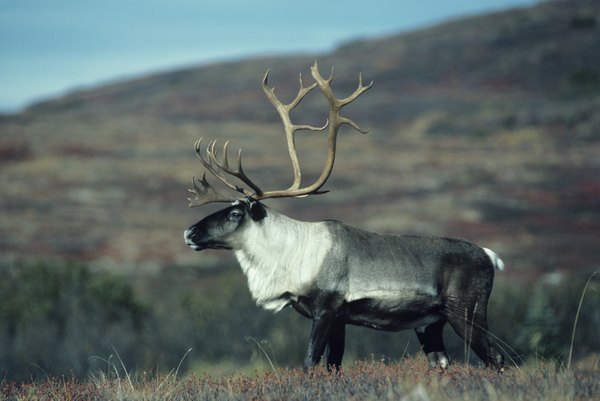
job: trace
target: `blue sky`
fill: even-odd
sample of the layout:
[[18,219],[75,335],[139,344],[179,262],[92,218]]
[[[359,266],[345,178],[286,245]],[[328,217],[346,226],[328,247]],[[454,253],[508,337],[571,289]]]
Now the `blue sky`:
[[328,51],[340,43],[356,38],[374,37],[410,30],[461,16],[536,4],[537,0],[373,0],[369,1],[299,0],[220,0],[216,1],[190,0],[0,0],[0,112],[13,112],[35,101],[59,95],[70,90],[170,69],[256,55],[290,53],[300,51]]

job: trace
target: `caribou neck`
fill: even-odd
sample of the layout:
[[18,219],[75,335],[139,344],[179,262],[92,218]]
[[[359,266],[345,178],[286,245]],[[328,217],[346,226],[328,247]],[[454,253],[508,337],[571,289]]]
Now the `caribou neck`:
[[259,222],[255,222],[244,230],[241,246],[235,252],[237,258],[243,271],[247,277],[250,291],[257,304],[277,312],[298,297],[304,295],[311,289],[331,247],[331,236],[325,224],[299,221],[273,211],[269,209],[266,217]]

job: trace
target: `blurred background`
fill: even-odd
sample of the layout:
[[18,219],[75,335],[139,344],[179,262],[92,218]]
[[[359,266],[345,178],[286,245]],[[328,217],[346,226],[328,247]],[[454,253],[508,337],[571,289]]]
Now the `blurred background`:
[[[333,2],[202,2],[178,1],[76,2],[0,1],[0,298],[0,376],[15,380],[58,374],[81,376],[122,365],[133,371],[169,371],[180,365],[184,371],[218,373],[269,368],[267,357],[278,366],[300,365],[311,324],[290,309],[273,316],[253,305],[243,276],[231,252],[193,252],[183,244],[183,230],[219,207],[187,208],[190,179],[203,173],[191,146],[200,137],[231,141],[231,147],[244,149],[245,170],[267,189],[286,187],[293,177],[279,120],[259,84],[267,68],[280,99],[294,98],[300,73],[309,78],[309,67],[317,59],[323,75],[335,66],[334,89],[339,98],[355,90],[359,72],[375,85],[344,113],[371,131],[366,135],[343,129],[338,140],[336,167],[327,185],[329,194],[294,200],[269,200],[266,205],[301,220],[337,219],[371,231],[462,237],[497,251],[507,266],[497,277],[490,305],[490,330],[515,364],[534,357],[564,360],[571,348],[579,363],[599,367],[600,337],[593,335],[600,326],[600,285],[597,276],[587,282],[599,266],[600,233],[600,3],[593,1],[469,1],[445,5],[430,1],[345,2],[343,8]],[[360,328],[348,328],[347,359],[397,358],[419,352],[414,333],[382,333]],[[312,132],[299,137],[300,156],[307,182],[319,175],[325,156],[325,139]],[[326,107],[315,91],[292,115],[299,123],[324,124]],[[449,330],[446,335],[450,353],[459,362],[468,357],[463,343]],[[575,337],[571,338],[582,295]]]

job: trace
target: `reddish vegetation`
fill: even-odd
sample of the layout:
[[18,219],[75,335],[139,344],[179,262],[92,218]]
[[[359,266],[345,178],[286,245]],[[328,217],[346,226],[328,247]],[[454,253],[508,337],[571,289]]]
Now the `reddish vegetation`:
[[490,370],[459,365],[452,367],[447,371],[431,370],[426,367],[425,361],[417,357],[392,364],[385,364],[377,361],[357,363],[338,373],[332,374],[321,368],[307,374],[300,370],[279,369],[252,377],[241,375],[218,377],[192,375],[181,379],[144,374],[140,377],[109,378],[102,376],[83,382],[71,379],[51,379],[43,382],[22,384],[2,383],[2,397],[8,401],[21,399],[102,400],[126,399],[131,400],[167,399],[172,400],[332,400],[377,400],[381,399],[424,400],[466,400],[473,399],[562,401],[566,399],[576,400],[593,399],[600,396],[600,370],[585,370],[563,371],[549,365],[524,366],[519,369],[510,369],[502,375]]
[[5,142],[0,142],[0,163],[15,162],[23,161],[28,159],[32,157],[32,153],[31,148],[27,142],[22,140],[14,139],[16,140]]

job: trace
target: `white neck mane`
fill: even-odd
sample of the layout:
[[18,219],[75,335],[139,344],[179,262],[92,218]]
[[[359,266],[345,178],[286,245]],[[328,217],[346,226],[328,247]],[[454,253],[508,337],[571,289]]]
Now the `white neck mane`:
[[269,209],[266,217],[260,222],[252,222],[249,227],[244,230],[241,248],[235,251],[236,256],[247,278],[250,291],[257,304],[267,309],[277,312],[288,304],[289,298],[281,297],[288,292],[292,298],[304,295],[314,281],[332,244],[331,236],[324,223],[311,223],[298,221],[277,213]]

